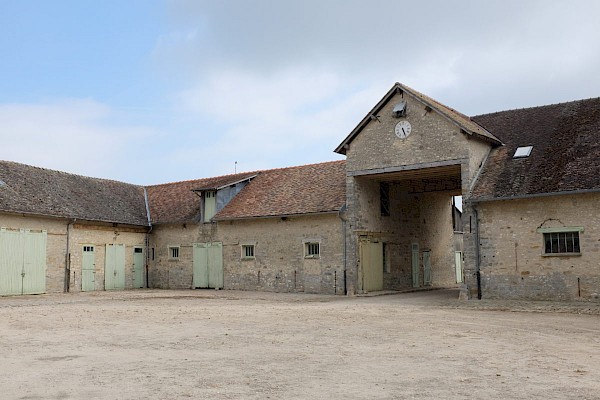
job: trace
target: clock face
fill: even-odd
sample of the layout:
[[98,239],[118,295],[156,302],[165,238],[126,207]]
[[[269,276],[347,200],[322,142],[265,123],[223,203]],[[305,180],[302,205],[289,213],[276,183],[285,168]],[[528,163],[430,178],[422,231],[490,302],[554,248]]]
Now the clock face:
[[395,135],[401,139],[406,139],[410,134],[412,129],[411,125],[408,121],[405,120],[398,122],[395,127]]

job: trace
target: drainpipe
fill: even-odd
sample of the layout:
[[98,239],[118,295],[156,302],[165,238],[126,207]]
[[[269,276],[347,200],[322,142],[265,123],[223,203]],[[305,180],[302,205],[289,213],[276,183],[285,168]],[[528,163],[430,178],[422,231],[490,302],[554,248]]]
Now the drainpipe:
[[477,297],[480,301],[482,298],[481,277],[480,254],[480,241],[479,230],[478,215],[478,211],[474,202],[472,206],[474,212],[475,224],[475,258],[476,268],[477,290]]
[[346,270],[347,262],[346,260],[347,256],[346,233],[346,225],[347,219],[341,215],[346,209],[345,203],[338,212],[338,216],[341,220],[343,244],[343,285],[344,295],[347,295],[347,274]]
[[151,223],[151,218],[147,191],[146,187],[143,187],[145,204],[147,217],[147,221],[149,228],[148,232],[146,234],[146,238],[145,243],[146,251],[145,280],[145,284],[146,288],[149,288],[149,272],[150,250],[150,235],[152,231],[153,227]]
[[67,293],[70,291],[70,234],[73,224],[77,221],[74,219],[68,223],[67,228],[66,239],[66,243],[65,266],[65,271],[64,292]]

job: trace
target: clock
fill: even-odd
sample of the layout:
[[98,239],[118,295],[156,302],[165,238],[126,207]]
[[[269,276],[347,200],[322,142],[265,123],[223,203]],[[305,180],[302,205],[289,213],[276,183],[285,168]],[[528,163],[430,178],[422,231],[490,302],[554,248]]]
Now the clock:
[[402,139],[406,139],[410,134],[412,129],[411,125],[408,121],[404,120],[399,122],[398,122],[395,127],[395,133],[398,138]]

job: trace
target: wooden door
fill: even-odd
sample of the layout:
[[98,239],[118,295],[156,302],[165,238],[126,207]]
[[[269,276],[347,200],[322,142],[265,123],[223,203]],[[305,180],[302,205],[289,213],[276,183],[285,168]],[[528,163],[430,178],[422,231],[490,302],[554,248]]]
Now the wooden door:
[[455,261],[456,281],[458,283],[462,283],[463,281],[462,260],[462,252],[460,251],[456,251],[455,254]]
[[380,242],[373,242],[369,240],[361,240],[359,246],[361,269],[362,269],[363,291],[366,292],[383,290],[383,244]]
[[430,256],[430,252],[431,251],[427,250],[422,252],[423,260],[423,277],[424,285],[427,286],[431,285],[432,282],[431,277],[431,267]]
[[95,247],[91,245],[83,246],[82,265],[82,291],[95,291]]
[[416,288],[420,286],[419,260],[419,246],[417,243],[413,243],[411,247],[412,251],[412,286]]
[[193,246],[193,284],[194,288],[223,288],[223,267],[222,246],[222,242],[213,242],[211,243],[195,243]]
[[37,294],[45,292],[46,280],[46,249],[47,231],[33,232],[23,229],[17,230],[8,230],[2,227],[0,230],[0,295],[23,294]]
[[113,245],[115,244],[107,244],[106,247],[105,276],[105,290],[113,290],[124,289],[125,285],[125,246],[121,244]]
[[134,247],[133,262],[134,277],[133,288],[144,288],[144,253],[142,247]]

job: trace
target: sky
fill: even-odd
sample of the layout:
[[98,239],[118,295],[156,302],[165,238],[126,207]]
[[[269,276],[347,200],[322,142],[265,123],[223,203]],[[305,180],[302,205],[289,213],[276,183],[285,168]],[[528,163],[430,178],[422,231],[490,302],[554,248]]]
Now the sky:
[[543,105],[600,96],[600,2],[572,0],[568,2],[521,0],[486,1],[318,0],[286,1],[118,0],[0,0],[0,159],[84,175],[146,185],[342,159],[334,150],[395,82],[401,82],[469,116],[504,110]]

